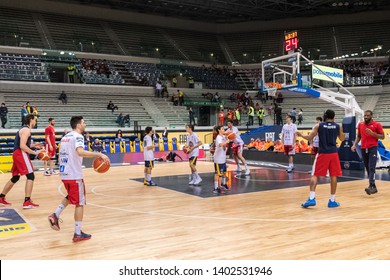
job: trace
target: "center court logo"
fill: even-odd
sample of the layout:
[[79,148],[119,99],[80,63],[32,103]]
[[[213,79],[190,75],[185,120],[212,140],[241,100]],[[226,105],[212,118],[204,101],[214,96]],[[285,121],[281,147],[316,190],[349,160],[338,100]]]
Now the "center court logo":
[[16,236],[30,232],[33,229],[31,225],[14,209],[1,209],[0,212],[0,240]]

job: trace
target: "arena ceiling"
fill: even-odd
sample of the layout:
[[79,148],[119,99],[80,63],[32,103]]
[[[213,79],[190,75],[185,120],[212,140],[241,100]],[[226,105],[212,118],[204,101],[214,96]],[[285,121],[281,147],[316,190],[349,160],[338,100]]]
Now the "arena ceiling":
[[148,14],[207,22],[222,23],[230,23],[250,21],[264,21],[300,17],[310,17],[322,15],[345,14],[357,13],[361,12],[382,10],[390,10],[390,1],[386,0],[373,0],[369,1],[355,0],[259,0],[51,0],[59,2],[76,3],[83,5],[88,5]]

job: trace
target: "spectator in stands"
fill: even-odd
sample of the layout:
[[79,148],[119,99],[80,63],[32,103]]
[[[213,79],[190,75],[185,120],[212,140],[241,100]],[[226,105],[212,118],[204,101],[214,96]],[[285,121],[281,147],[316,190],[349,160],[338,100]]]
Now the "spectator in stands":
[[307,142],[303,140],[301,140],[300,143],[300,152],[308,152],[309,150],[309,146]]
[[34,128],[37,128],[38,124],[39,113],[37,109],[37,106],[34,106],[33,109],[33,115],[35,116],[36,120]]
[[88,143],[88,144],[91,143],[91,144],[94,143],[94,139],[95,141],[94,137],[91,136],[89,132],[85,132],[84,139],[84,141]]
[[160,137],[158,133],[157,134],[155,130],[152,131],[152,136],[151,136],[154,141],[158,140],[156,141],[158,141]]
[[251,138],[250,142],[247,146],[248,149],[256,149],[256,143],[254,139],[255,138]]
[[174,89],[177,85],[177,81],[176,77],[173,77],[172,82]]
[[33,114],[33,108],[30,104],[30,102],[26,102],[26,109],[28,113],[29,114]]
[[122,130],[119,129],[116,133],[115,138],[121,140],[122,140],[123,136]]
[[194,88],[194,80],[192,76],[190,76],[188,80],[189,86],[189,88]]
[[65,92],[63,91],[62,91],[58,99],[63,103],[61,104],[67,104],[67,96]]
[[120,113],[117,117],[116,122],[120,127],[124,127],[124,118],[123,113]]
[[219,123],[218,124],[219,126],[223,126],[224,125],[224,121],[225,117],[224,110],[225,109],[221,108],[219,113],[218,114]]
[[221,102],[221,99],[218,93],[219,92],[216,92],[213,98],[213,102],[219,102],[217,103]]
[[178,92],[179,102],[179,106],[182,106],[184,103],[184,94],[181,90],[177,90]]
[[161,81],[157,81],[156,85],[155,86],[155,95],[156,97],[160,97],[162,93],[162,85]]
[[248,109],[248,114],[249,118],[248,121],[248,125],[253,125],[254,123],[254,116],[255,112],[254,114],[255,111],[252,105],[250,105]]
[[280,105],[276,105],[275,107],[275,111],[276,125],[283,125],[282,114],[282,107]]
[[300,108],[297,114],[298,124],[299,125],[301,125],[303,120],[303,110]]
[[100,139],[96,138],[93,143],[92,146],[92,148],[93,152],[97,152],[106,153],[106,151],[105,151],[101,142]]
[[68,77],[69,79],[69,83],[74,83],[74,79],[75,69],[74,64],[73,66],[70,62],[67,68]]
[[241,108],[237,107],[234,113],[235,115],[235,119],[233,123],[234,126],[240,125],[241,118],[241,114],[240,109]]
[[162,138],[164,138],[168,139],[168,133],[167,128],[166,126],[162,134]]
[[195,121],[194,113],[191,106],[189,109],[189,114],[190,126],[193,122],[193,125],[197,125],[195,123]]
[[274,149],[274,144],[271,140],[271,138],[267,138],[267,140],[264,144],[264,150],[267,151],[273,151]]
[[282,140],[277,140],[275,143],[274,148],[274,152],[284,152],[284,146],[281,141]]
[[112,101],[109,101],[108,106],[107,104],[107,109],[109,110],[113,110],[112,111],[113,114],[114,110],[118,110],[118,106],[114,105]]
[[206,98],[210,100],[211,101],[212,101],[214,96],[213,95],[212,93],[208,92],[206,93],[202,93],[203,98]]
[[126,115],[125,115],[123,119],[124,125],[125,127],[126,125],[127,124],[128,124],[130,128],[131,124],[130,126],[130,115],[128,114]]
[[296,113],[296,108],[293,108],[290,112],[289,114],[291,117],[293,123],[295,124],[296,120],[297,112]]
[[265,111],[264,111],[263,107],[260,107],[257,112],[258,119],[259,123],[259,126],[262,126],[263,124],[263,119]]
[[26,108],[26,104],[23,104],[22,108],[21,109],[21,126],[24,126],[26,117],[28,114],[28,112]]
[[5,105],[5,103],[2,103],[0,108],[0,112],[1,124],[2,128],[5,128],[5,124],[7,123],[7,119],[8,109]]
[[177,92],[175,92],[172,97],[172,101],[174,106],[178,106],[179,100],[179,93]]

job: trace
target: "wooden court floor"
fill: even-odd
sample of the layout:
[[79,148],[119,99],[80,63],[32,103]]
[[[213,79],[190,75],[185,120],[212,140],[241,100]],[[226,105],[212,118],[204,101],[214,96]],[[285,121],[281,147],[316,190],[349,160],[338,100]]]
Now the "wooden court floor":
[[[390,259],[390,193],[389,182],[377,181],[379,193],[372,196],[365,195],[366,179],[340,183],[336,198],[342,205],[336,209],[328,209],[329,184],[320,185],[317,190],[317,206],[311,209],[302,209],[299,204],[307,199],[308,189],[306,183],[300,187],[203,198],[160,187],[145,187],[142,183],[128,179],[143,177],[143,165],[112,167],[107,174],[98,174],[91,169],[84,170],[88,204],[85,209],[83,231],[92,234],[92,240],[75,243],[71,241],[74,227],[73,207],[69,206],[63,213],[60,232],[54,231],[49,227],[47,216],[55,210],[64,193],[59,176],[44,177],[42,172],[37,172],[32,200],[41,205],[38,209],[22,210],[25,178],[21,179],[6,197],[12,205],[35,229],[22,235],[0,240],[1,248],[0,255],[2,260],[27,259],[44,260],[48,259],[71,260],[79,259],[108,260],[122,259],[133,260],[235,260],[255,260],[259,259],[280,260],[325,260]],[[153,177],[188,174],[188,162],[158,164],[153,171]],[[214,171],[212,163],[199,161],[198,170],[202,173]],[[0,178],[1,188],[10,178],[10,174],[2,174]],[[202,185],[202,188],[213,190],[211,185]],[[277,181],[271,179],[269,185],[278,185]],[[236,167],[232,165],[228,168],[232,170]],[[286,172],[282,169],[276,172]]]

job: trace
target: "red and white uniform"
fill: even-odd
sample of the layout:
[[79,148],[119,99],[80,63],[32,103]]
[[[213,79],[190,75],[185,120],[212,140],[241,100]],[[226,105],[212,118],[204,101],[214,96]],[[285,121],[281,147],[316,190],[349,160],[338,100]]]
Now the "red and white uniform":
[[[23,129],[28,129],[31,131],[27,126],[25,126],[19,130],[16,134],[14,144],[14,149],[12,157],[13,157],[13,163],[11,173],[12,171],[12,176],[23,175],[21,176],[26,175],[30,173],[33,173],[34,170],[28,153],[24,152],[20,147],[20,131]],[[31,145],[31,135],[30,135],[27,140],[26,144],[29,148]]]
[[285,155],[295,155],[295,134],[297,130],[297,126],[295,124],[291,123],[292,124],[285,124],[282,129],[283,137],[284,151]]
[[[54,158],[56,154],[56,146],[55,131],[54,127],[50,125],[48,125],[45,129],[45,141],[46,151],[47,151],[50,158]],[[49,148],[48,137],[50,140],[50,142],[52,146],[52,147],[51,151]]]
[[61,140],[60,153],[60,175],[66,189],[68,193],[68,199],[70,204],[79,205],[86,205],[85,188],[83,179],[82,168],[82,157],[78,155],[77,151],[76,149],[80,147],[84,149],[84,137],[80,134],[75,131],[67,133]]
[[242,153],[244,145],[244,142],[240,136],[240,133],[238,129],[234,126],[233,125],[231,129],[230,127],[227,131],[227,132],[231,131],[235,133],[236,137],[233,141],[233,154],[235,155],[239,155],[237,154]]

